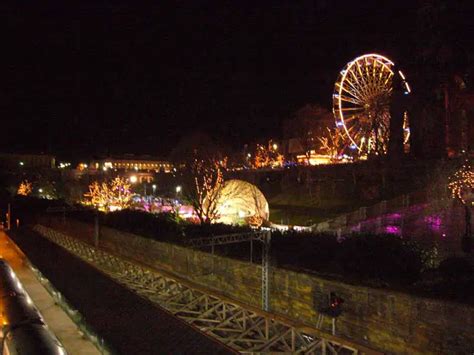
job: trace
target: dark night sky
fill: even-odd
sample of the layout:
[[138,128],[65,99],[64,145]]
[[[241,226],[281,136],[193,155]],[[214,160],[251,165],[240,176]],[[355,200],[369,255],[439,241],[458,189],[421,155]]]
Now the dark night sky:
[[[41,6],[1,7],[2,21],[7,24],[6,39],[2,47],[2,94],[0,100],[2,123],[1,150],[43,151],[74,156],[98,153],[144,153],[166,156],[181,136],[197,129],[206,131],[235,148],[258,138],[281,135],[281,121],[297,108],[307,103],[319,103],[330,109],[332,89],[339,70],[354,57],[368,51],[378,51],[409,67],[417,24],[417,9],[420,5],[415,1],[376,1],[368,0],[347,2],[326,0],[276,1],[177,1],[170,3],[156,1],[154,7],[138,8],[114,1],[83,1],[79,8],[41,2]],[[469,6],[462,16],[473,18]]]

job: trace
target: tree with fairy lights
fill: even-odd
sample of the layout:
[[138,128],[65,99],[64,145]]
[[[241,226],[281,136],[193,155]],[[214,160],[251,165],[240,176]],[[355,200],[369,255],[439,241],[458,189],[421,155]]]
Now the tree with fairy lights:
[[132,195],[129,182],[125,179],[120,177],[116,177],[110,181],[100,183],[96,181],[89,185],[89,191],[84,195],[85,199],[84,204],[92,206],[102,211],[107,212],[115,210],[121,210],[130,207]]
[[32,184],[27,180],[25,180],[21,182],[17,190],[17,195],[26,196],[30,195],[32,191]]
[[201,224],[209,224],[218,218],[218,212],[217,203],[219,199],[224,181],[224,177],[223,173],[227,162],[227,158],[219,159],[214,158],[200,159],[196,158],[191,167],[192,185],[187,192],[187,198],[192,205]]
[[90,205],[100,210],[107,210],[107,191],[108,187],[106,183],[100,184],[96,181],[89,185],[89,191],[84,194],[85,200],[82,202],[86,205]]
[[320,144],[320,151],[330,156],[332,161],[337,161],[344,151],[346,144],[344,137],[341,131],[337,128],[329,129],[331,128],[327,128],[324,136],[318,137]]
[[278,167],[282,167],[284,162],[284,156],[279,153],[277,144],[272,143],[270,140],[267,147],[261,144],[257,144],[255,153],[255,157],[253,165],[256,169],[263,168],[274,167],[272,168]]
[[254,163],[255,168],[262,168],[266,167],[270,165],[270,157],[268,151],[264,146],[259,144],[256,148]]
[[472,241],[471,236],[472,232],[471,223],[471,209],[474,204],[474,170],[470,164],[467,161],[463,166],[454,173],[449,179],[448,187],[453,198],[458,200],[464,205],[465,213],[465,223],[466,227],[465,234],[462,240],[462,249],[466,252],[470,252],[472,248]]

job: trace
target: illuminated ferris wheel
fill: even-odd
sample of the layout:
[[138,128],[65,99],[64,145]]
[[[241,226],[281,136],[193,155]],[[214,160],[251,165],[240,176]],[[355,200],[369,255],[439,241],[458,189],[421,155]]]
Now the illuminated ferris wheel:
[[[388,144],[390,121],[390,104],[394,73],[394,63],[387,58],[377,54],[367,54],[358,57],[347,64],[341,72],[336,82],[333,97],[333,110],[337,125],[349,140],[350,148],[357,151],[360,157],[370,154],[381,154],[386,153]],[[403,119],[404,137],[404,143],[408,144],[409,136],[408,117],[406,112]],[[398,71],[405,93],[410,93],[410,88],[402,72]]]

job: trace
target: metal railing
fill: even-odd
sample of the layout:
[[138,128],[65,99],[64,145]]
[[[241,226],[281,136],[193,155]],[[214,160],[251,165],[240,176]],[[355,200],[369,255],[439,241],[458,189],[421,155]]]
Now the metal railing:
[[39,270],[28,261],[28,265],[39,281],[48,292],[54,300],[54,301],[60,308],[64,310],[81,332],[85,338],[92,342],[101,354],[107,355],[115,353],[102,337],[99,336],[86,322],[81,313],[70,304],[67,300],[51,283]]
[[185,244],[197,248],[211,246],[212,250],[212,255],[214,255],[214,248],[215,246],[232,244],[246,242],[250,242],[250,262],[253,263],[253,241],[258,241],[262,243],[262,264],[261,287],[261,297],[262,309],[269,312],[269,282],[270,254],[271,231],[252,231],[254,232],[223,235],[213,237],[197,238],[188,240]]
[[265,312],[214,294],[188,282],[171,277],[158,271],[96,248],[47,227],[36,225],[33,229],[44,237],[72,253],[138,294],[170,312],[175,316],[198,328],[202,331],[234,349],[243,353],[344,354],[380,354],[374,350],[339,337],[328,334],[318,329],[295,323],[289,319]]

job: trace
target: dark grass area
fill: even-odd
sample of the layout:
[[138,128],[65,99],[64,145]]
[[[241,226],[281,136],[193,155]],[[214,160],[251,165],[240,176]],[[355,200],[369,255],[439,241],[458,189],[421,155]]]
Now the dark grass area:
[[301,195],[281,194],[269,200],[270,214],[270,221],[277,224],[300,225],[306,226],[322,222],[335,217],[343,213],[351,212],[368,203],[362,203],[364,201],[345,198],[346,199],[338,199],[334,198],[314,201],[316,200],[310,197],[307,193]]
[[298,206],[288,205],[270,204],[270,221],[277,224],[285,224],[295,226],[309,226],[318,223],[323,222],[336,217],[344,213],[348,213],[353,211],[360,207],[360,206],[354,203],[351,206],[339,206],[331,208],[326,207],[326,208],[310,206]]
[[23,228],[9,235],[32,262],[85,318],[86,322],[119,354],[223,354],[232,353],[230,349],[199,332],[182,321],[138,296],[64,250],[28,229]]

